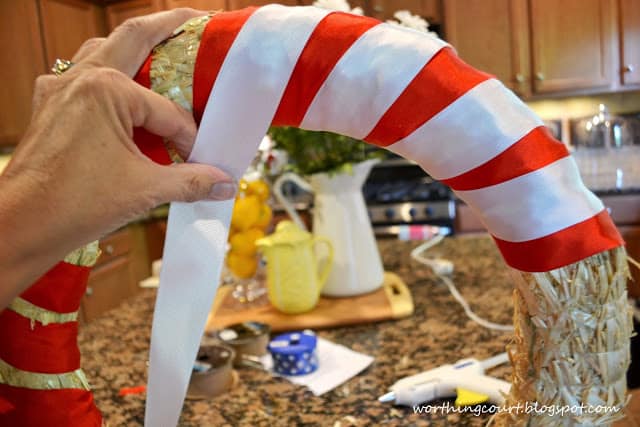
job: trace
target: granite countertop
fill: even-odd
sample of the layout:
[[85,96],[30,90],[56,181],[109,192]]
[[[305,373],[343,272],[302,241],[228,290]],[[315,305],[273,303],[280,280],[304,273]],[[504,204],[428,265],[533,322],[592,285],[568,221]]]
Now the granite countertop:
[[[381,240],[379,246],[386,270],[396,272],[409,286],[414,297],[415,313],[411,317],[399,320],[319,331],[320,336],[376,357],[374,363],[360,374],[341,386],[319,397],[304,388],[271,376],[266,372],[248,368],[239,369],[240,382],[230,393],[208,400],[187,401],[182,412],[180,426],[289,426],[294,425],[343,427],[350,426],[391,425],[481,426],[487,422],[488,416],[477,417],[470,414],[429,415],[413,414],[412,409],[379,403],[376,398],[386,392],[388,386],[402,377],[468,357],[483,359],[502,352],[510,339],[510,333],[487,330],[470,321],[442,283],[426,268],[412,261],[408,253],[418,243]],[[145,384],[152,311],[156,290],[145,290],[125,304],[82,328],[79,339],[83,358],[82,363],[94,391],[97,404],[109,426],[130,426],[143,425],[145,394],[118,396],[120,388]],[[448,239],[429,252],[449,258],[455,263],[454,281],[475,312],[493,322],[511,324],[512,308],[510,274],[489,237],[458,237]],[[509,365],[504,365],[491,371],[492,375],[506,379],[510,371]]]

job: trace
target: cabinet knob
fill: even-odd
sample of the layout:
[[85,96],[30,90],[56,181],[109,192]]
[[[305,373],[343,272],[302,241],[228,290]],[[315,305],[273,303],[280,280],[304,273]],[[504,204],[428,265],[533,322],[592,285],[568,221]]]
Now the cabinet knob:
[[85,295],[89,296],[93,295],[93,288],[91,287],[87,287],[85,293]]
[[107,255],[112,255],[114,251],[114,247],[110,244],[105,246],[104,250]]
[[377,5],[373,6],[373,11],[377,13],[382,13],[384,12],[384,8],[380,5]]
[[630,73],[634,71],[634,66],[632,64],[628,64],[623,67],[623,71],[626,73]]
[[538,72],[535,74],[536,80],[541,81],[543,81],[545,79],[545,75],[541,72]]
[[523,83],[525,80],[525,78],[523,74],[519,73],[518,72],[515,76],[515,80],[519,83]]

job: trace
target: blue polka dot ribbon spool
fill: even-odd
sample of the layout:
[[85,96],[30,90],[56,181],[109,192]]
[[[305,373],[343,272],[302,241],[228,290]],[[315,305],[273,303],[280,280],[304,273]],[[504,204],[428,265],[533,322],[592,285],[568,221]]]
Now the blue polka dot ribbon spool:
[[315,335],[310,331],[303,331],[279,335],[270,342],[268,348],[272,356],[274,369],[275,372],[282,375],[293,376],[310,374],[318,369],[318,358],[316,353],[317,339]]

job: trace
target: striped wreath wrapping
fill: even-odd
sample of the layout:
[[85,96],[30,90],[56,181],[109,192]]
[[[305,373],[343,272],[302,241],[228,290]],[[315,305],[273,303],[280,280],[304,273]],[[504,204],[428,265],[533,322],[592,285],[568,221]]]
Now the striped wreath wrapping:
[[[270,124],[338,132],[383,147],[420,164],[430,175],[449,185],[478,215],[491,233],[507,264],[520,272],[514,292],[516,336],[509,350],[514,367],[513,386],[507,402],[513,405],[527,401],[545,405],[603,405],[613,409],[605,413],[587,414],[586,410],[562,415],[514,413],[497,416],[497,425],[606,425],[621,417],[626,398],[624,375],[629,363],[628,348],[632,328],[626,296],[627,265],[623,242],[600,200],[583,185],[576,166],[565,146],[550,135],[539,118],[496,79],[463,63],[448,44],[429,35],[359,16],[307,7],[290,8],[273,5],[201,17],[184,26],[180,35],[158,47],[138,76],[140,82],[186,107],[200,121],[206,108],[213,109],[235,126],[263,120],[265,129]],[[158,147],[147,134],[148,147]],[[254,143],[237,139],[233,144]]]

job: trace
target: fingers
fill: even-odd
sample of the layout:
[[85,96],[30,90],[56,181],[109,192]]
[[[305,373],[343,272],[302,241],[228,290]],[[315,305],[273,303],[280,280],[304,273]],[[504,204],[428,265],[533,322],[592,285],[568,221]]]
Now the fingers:
[[152,91],[134,83],[130,80],[125,81],[131,89],[129,104],[134,127],[143,127],[150,132],[173,142],[182,158],[188,158],[194,143],[197,131],[197,126],[192,115],[177,104]]
[[153,180],[154,199],[159,203],[164,203],[176,201],[185,202],[192,202],[200,200],[222,200],[234,198],[237,187],[233,179],[221,170],[211,166],[200,164],[190,163],[176,164],[169,166],[163,166],[152,163],[147,163],[149,169],[148,173]]
[[99,48],[106,39],[107,38],[101,37],[92,38],[85,41],[81,46],[76,53],[71,59],[72,62],[77,64],[94,52],[99,49]]
[[100,66],[113,67],[132,77],[133,77],[145,59],[156,45],[171,35],[174,30],[186,21],[197,16],[205,16],[206,12],[185,8],[180,8],[169,11],[161,12],[128,20],[114,30],[111,34],[100,46],[96,51],[88,55],[85,59]]

